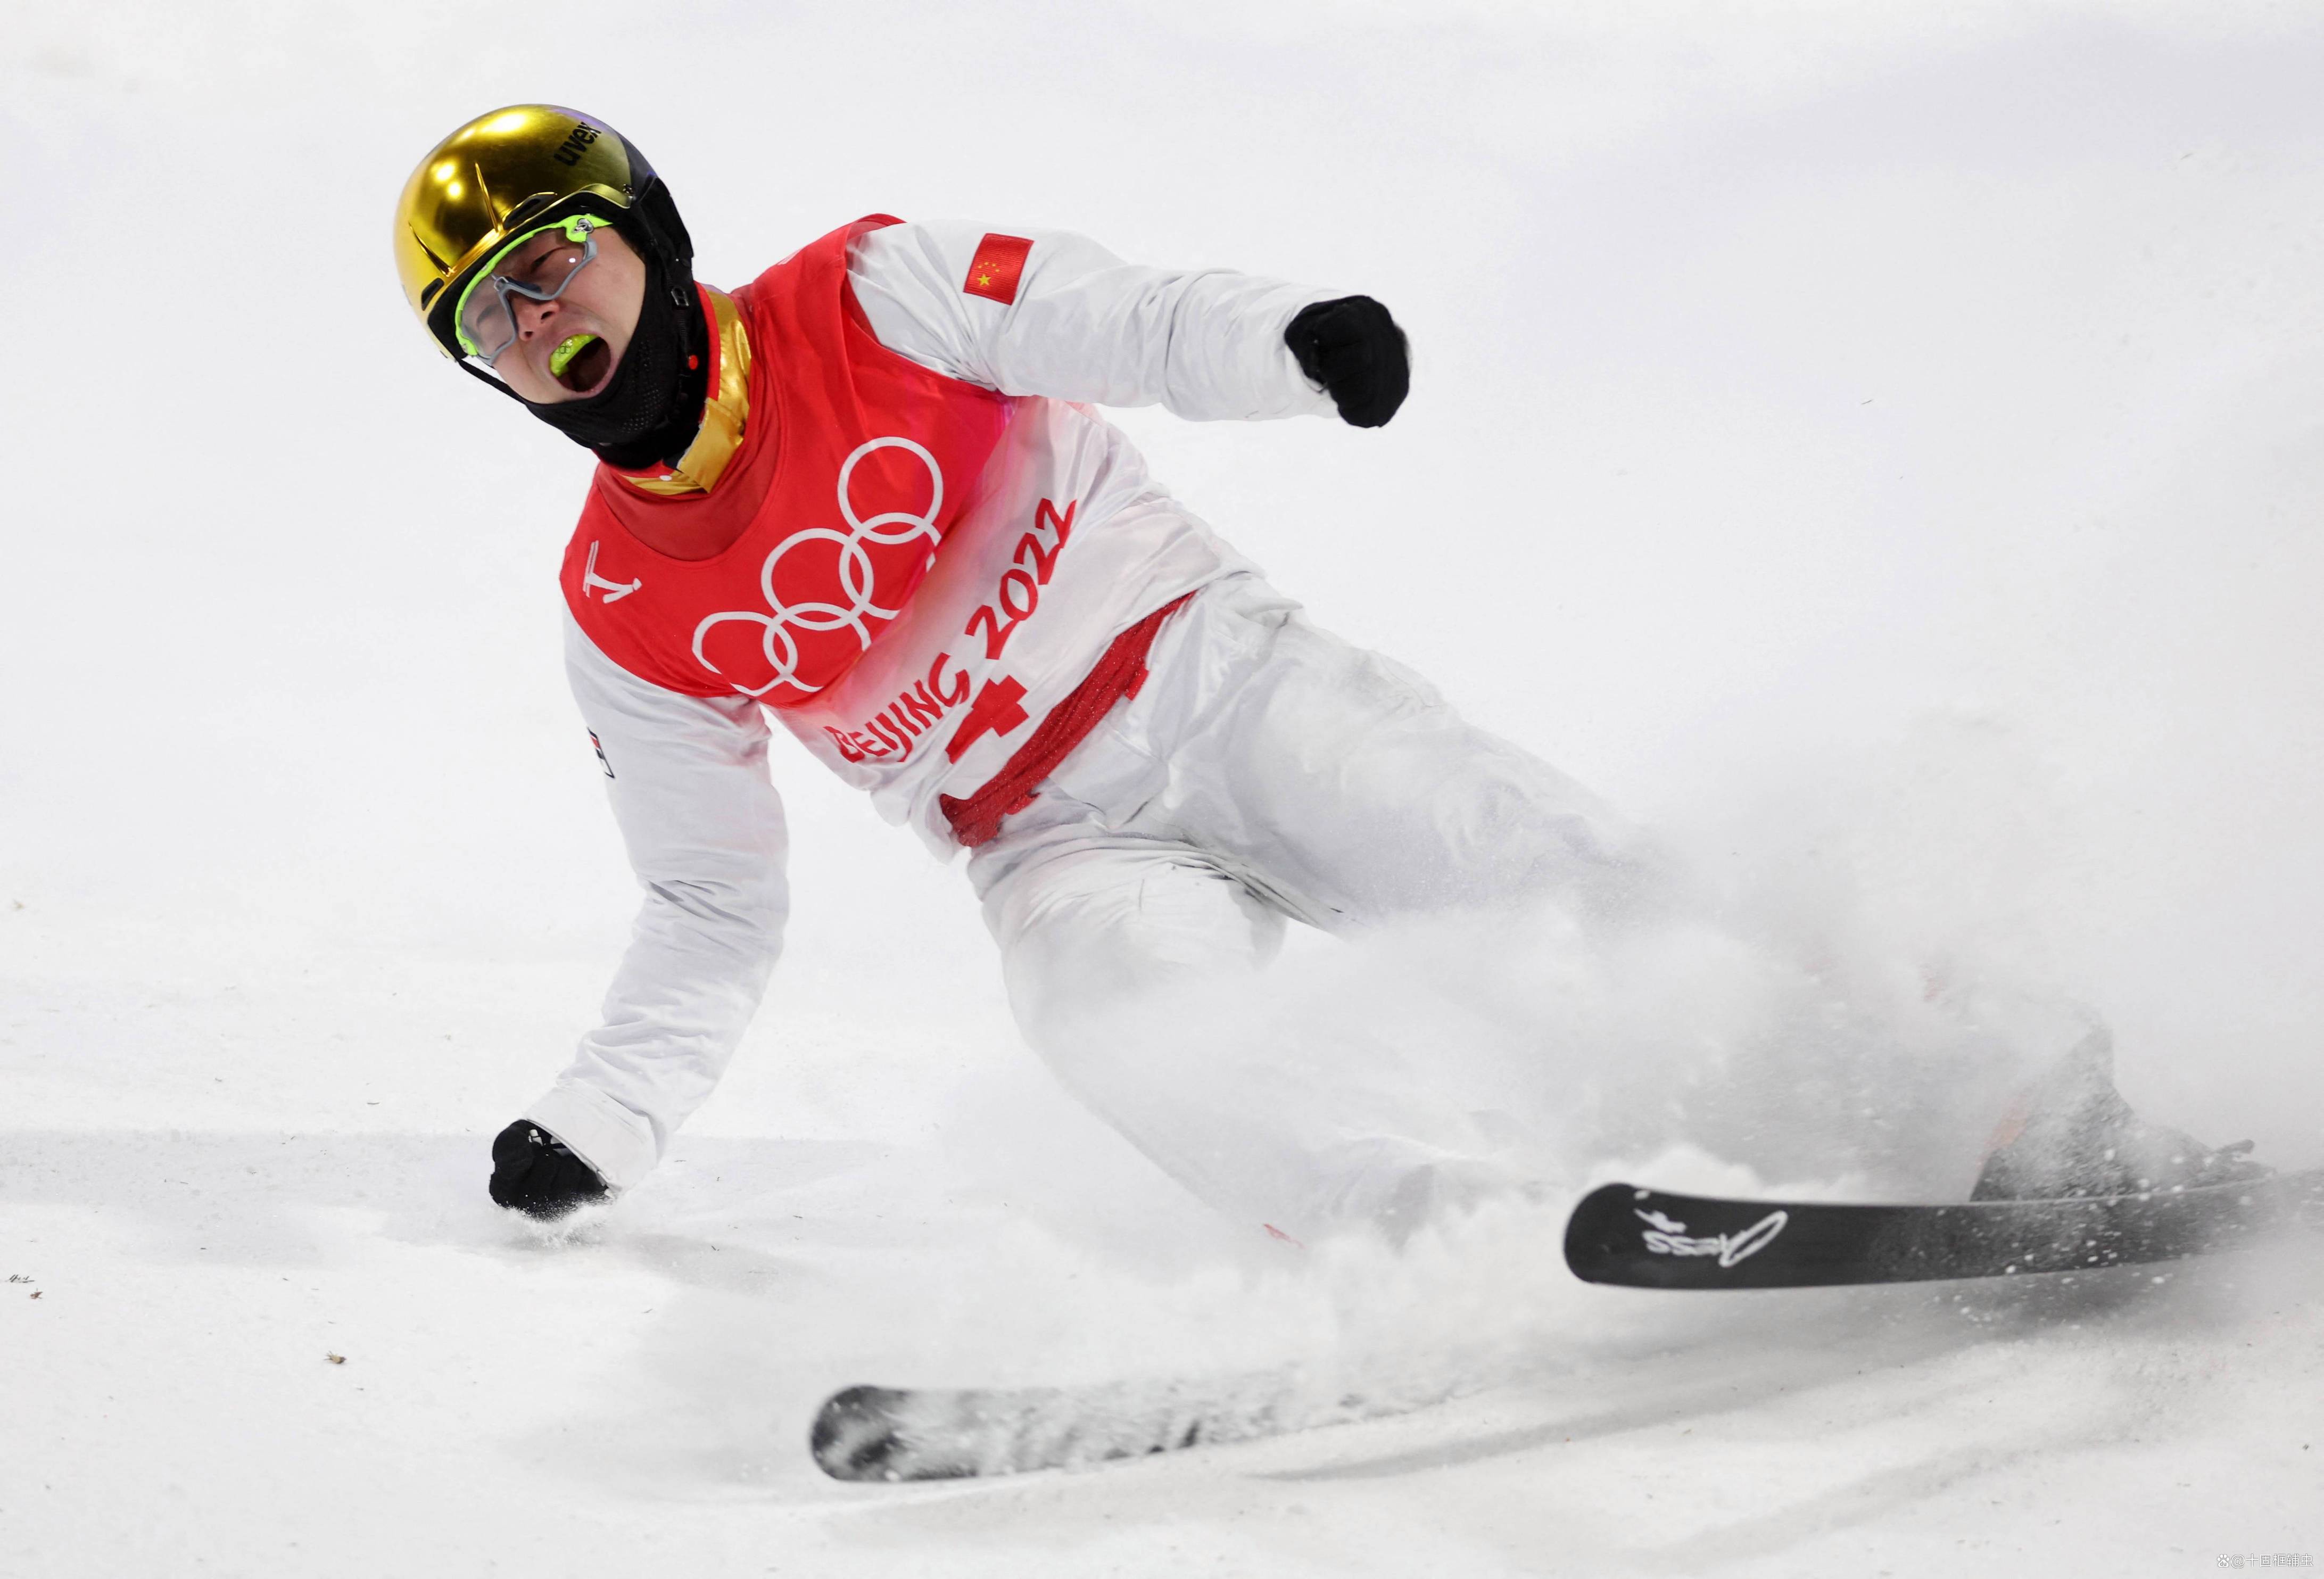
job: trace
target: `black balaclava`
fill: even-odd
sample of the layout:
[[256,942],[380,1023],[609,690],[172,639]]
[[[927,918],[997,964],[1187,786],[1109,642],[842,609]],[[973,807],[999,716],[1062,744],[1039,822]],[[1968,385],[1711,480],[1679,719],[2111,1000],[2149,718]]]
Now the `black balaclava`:
[[538,403],[517,397],[535,417],[595,453],[604,463],[625,470],[676,462],[692,443],[700,427],[710,362],[707,326],[690,279],[672,282],[669,262],[660,248],[630,233],[630,226],[617,220],[615,228],[636,245],[648,269],[639,319],[613,375],[603,391],[584,400]]

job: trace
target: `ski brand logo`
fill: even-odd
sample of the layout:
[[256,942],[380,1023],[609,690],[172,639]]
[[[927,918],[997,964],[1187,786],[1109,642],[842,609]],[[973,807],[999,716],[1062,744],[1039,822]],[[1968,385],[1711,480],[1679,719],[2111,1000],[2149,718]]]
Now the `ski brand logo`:
[[1730,1268],[1763,1249],[1782,1233],[1788,1222],[1788,1213],[1778,1209],[1738,1233],[1689,1237],[1686,1224],[1656,1211],[1634,1210],[1634,1214],[1647,1224],[1642,1240],[1652,1253],[1681,1257],[1715,1256],[1722,1268]]
[[[837,506],[847,531],[818,526],[792,532],[769,553],[761,569],[760,588],[770,612],[742,610],[715,613],[701,620],[693,635],[692,654],[711,674],[722,673],[705,652],[705,640],[718,624],[734,620],[762,626],[761,648],[773,677],[756,688],[728,681],[742,695],[761,698],[779,686],[788,686],[803,697],[823,688],[800,678],[801,653],[792,632],[831,633],[848,631],[867,651],[876,630],[899,615],[903,598],[932,559],[942,539],[936,523],[944,501],[944,476],[932,453],[909,439],[893,436],[872,439],[855,448],[842,464],[837,479]],[[890,510],[860,518],[850,497],[850,483],[857,466],[867,457],[889,448],[902,450],[923,463],[931,483],[931,494],[924,511]],[[834,545],[829,577],[817,585],[845,596],[844,604],[826,598],[784,602],[777,588],[777,571],[787,554],[816,541]],[[879,603],[878,574],[866,545],[901,546],[926,540],[908,571],[888,593],[895,606]]]

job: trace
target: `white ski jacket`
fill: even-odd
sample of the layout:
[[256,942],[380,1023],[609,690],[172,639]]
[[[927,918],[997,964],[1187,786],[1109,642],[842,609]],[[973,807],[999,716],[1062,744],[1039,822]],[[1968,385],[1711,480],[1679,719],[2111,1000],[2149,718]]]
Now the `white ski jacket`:
[[[1034,721],[1077,682],[1121,628],[1178,596],[1251,568],[1154,483],[1128,439],[1083,404],[1160,405],[1193,420],[1334,414],[1333,402],[1302,374],[1283,335],[1301,307],[1341,295],[1222,271],[1173,271],[1131,266],[1080,235],[1034,231],[1010,302],[964,288],[990,231],[967,224],[896,224],[860,235],[848,253],[848,282],[880,344],[939,374],[1028,401],[1016,493],[1075,502],[1086,568],[1045,586],[1042,640],[1023,644],[1048,660],[1023,702]],[[645,900],[596,1028],[582,1038],[573,1062],[524,1115],[561,1140],[619,1191],[637,1184],[665,1154],[675,1131],[715,1088],[759,1002],[778,954],[788,912],[783,807],[767,775],[768,716],[752,697],[690,696],[638,678],[602,652],[568,612],[565,620],[569,680],[607,777],[606,790]],[[870,790],[890,821],[911,822],[941,856],[956,849],[937,802],[976,790],[1000,766],[1001,742],[952,761],[931,749],[907,772],[873,773],[828,726],[807,730],[787,708],[777,713],[827,765]]]

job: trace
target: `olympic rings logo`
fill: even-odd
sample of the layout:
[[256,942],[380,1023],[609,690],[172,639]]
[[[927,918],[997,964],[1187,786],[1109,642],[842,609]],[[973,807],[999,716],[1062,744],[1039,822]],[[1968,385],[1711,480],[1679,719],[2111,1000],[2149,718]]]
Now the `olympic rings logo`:
[[[761,644],[774,678],[755,688],[734,684],[734,690],[756,697],[782,684],[809,695],[822,688],[799,677],[800,651],[791,631],[826,633],[851,630],[867,651],[875,633],[871,622],[893,620],[901,610],[875,603],[876,577],[867,544],[902,546],[924,538],[928,545],[906,584],[916,583],[942,541],[936,524],[943,503],[944,479],[936,459],[926,448],[906,438],[890,436],[869,440],[848,455],[837,476],[837,504],[848,529],[810,528],[790,534],[769,554],[761,570],[760,586],[770,612],[726,611],[707,615],[696,629],[691,645],[695,658],[714,674],[722,672],[705,654],[705,639],[715,627],[727,621],[753,622],[764,627]],[[887,511],[860,520],[849,497],[851,477],[866,456],[886,448],[899,448],[917,457],[927,468],[933,494],[925,512]],[[775,590],[776,571],[786,554],[817,540],[837,544],[837,590],[846,603],[810,598],[786,604]]]

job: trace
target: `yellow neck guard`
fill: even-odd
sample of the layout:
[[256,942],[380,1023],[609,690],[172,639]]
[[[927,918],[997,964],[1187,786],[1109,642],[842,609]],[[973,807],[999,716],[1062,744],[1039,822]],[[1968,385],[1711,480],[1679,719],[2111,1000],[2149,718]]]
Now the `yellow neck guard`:
[[740,447],[748,414],[748,382],[752,351],[741,312],[730,296],[708,286],[696,286],[713,308],[717,331],[714,353],[714,379],[706,399],[699,429],[694,441],[673,466],[616,473],[631,485],[644,493],[667,497],[713,490]]

